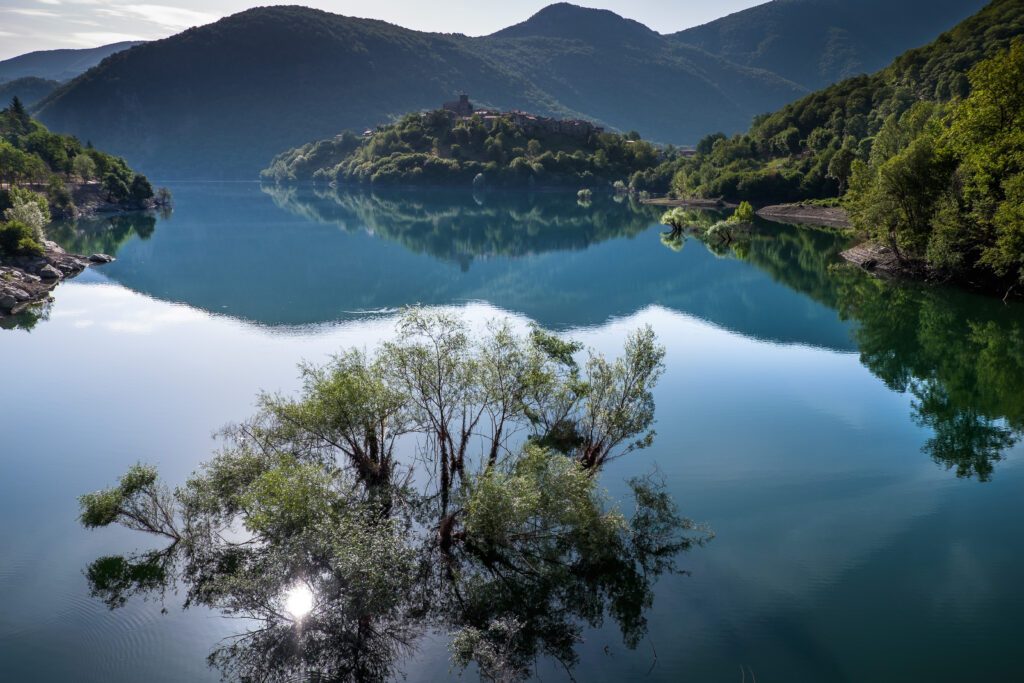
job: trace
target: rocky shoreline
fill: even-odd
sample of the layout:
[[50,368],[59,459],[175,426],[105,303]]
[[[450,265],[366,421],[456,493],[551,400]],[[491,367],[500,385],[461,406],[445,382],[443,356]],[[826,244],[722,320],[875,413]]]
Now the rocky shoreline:
[[64,218],[86,218],[102,214],[108,215],[124,214],[152,210],[158,207],[154,198],[142,202],[130,203],[124,203],[110,202],[105,199],[101,184],[93,182],[77,184],[71,187],[72,196],[75,207],[75,215]]
[[44,302],[49,298],[49,293],[61,282],[79,274],[90,265],[110,263],[115,259],[107,254],[95,254],[88,256],[69,254],[54,242],[46,241],[44,245],[44,253],[40,256],[22,256],[0,260],[0,319],[10,315],[15,315],[36,304]]
[[872,274],[891,278],[904,277],[923,278],[923,270],[901,262],[890,247],[872,242],[862,242],[840,253],[841,257],[846,261]]
[[669,207],[667,208],[679,207],[701,209],[720,209],[738,206],[735,204],[728,203],[721,199],[674,199],[666,197],[659,198],[654,198],[642,199],[640,203],[656,206]]
[[785,204],[766,206],[756,212],[758,216],[772,221],[799,224],[816,225],[837,228],[850,228],[851,224],[847,212],[842,207],[826,207],[810,204],[801,204]]

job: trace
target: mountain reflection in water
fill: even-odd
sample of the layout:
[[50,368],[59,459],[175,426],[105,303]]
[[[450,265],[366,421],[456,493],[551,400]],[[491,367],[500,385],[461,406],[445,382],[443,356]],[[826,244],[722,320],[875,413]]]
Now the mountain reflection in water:
[[[914,395],[914,419],[935,431],[926,453],[959,475],[988,479],[1001,454],[1018,440],[1024,424],[1024,354],[1021,307],[949,288],[881,282],[840,264],[838,254],[850,241],[836,232],[759,221],[755,232],[728,245],[711,245],[667,231],[657,223],[662,210],[625,198],[600,195],[588,206],[562,193],[473,193],[457,191],[352,192],[343,190],[199,184],[176,188],[176,212],[170,219],[138,214],[54,226],[53,236],[71,251],[116,253],[118,260],[100,272],[134,291],[271,326],[298,326],[354,319],[412,304],[439,305],[481,300],[525,315],[548,329],[588,327],[656,305],[691,315],[751,337],[859,352],[862,363],[894,390]],[[706,227],[724,216],[694,209],[691,222]],[[35,316],[8,325],[30,326],[39,322]],[[267,198],[284,212],[268,211]]]
[[[853,356],[890,390],[910,396],[899,416],[925,429],[924,455],[973,488],[993,492],[1000,481],[1000,463],[1019,440],[1024,423],[1019,387],[1024,386],[1024,315],[1021,308],[949,288],[882,282],[839,264],[838,254],[849,241],[838,233],[762,222],[751,235],[726,245],[706,245],[696,238],[670,235],[658,222],[660,210],[602,196],[584,207],[572,196],[550,194],[390,193],[317,192],[310,188],[260,190],[256,185],[191,185],[174,188],[178,206],[170,218],[124,217],[65,227],[56,236],[71,250],[114,252],[119,261],[95,270],[95,276],[158,299],[176,302],[258,326],[269,334],[310,335],[341,322],[362,320],[415,303],[444,306],[482,300],[556,330],[595,328],[654,307],[700,319],[729,332],[774,346],[807,346]],[[569,660],[574,654],[563,627],[582,615],[544,601],[554,595],[619,595],[625,601],[602,615],[612,621],[638,613],[635,607],[655,598],[641,583],[612,586],[599,570],[586,585],[548,584],[552,592],[537,596],[516,586],[503,607],[526,610],[532,605],[551,621],[537,652],[566,643]],[[145,556],[123,557],[94,565],[95,588],[156,587],[179,566],[154,567]],[[236,650],[257,669],[287,662],[287,672],[307,661],[295,645],[293,626],[283,622],[252,649]],[[390,629],[397,639],[381,649],[385,662],[400,656],[424,624],[385,616],[373,628]],[[437,630],[460,622],[452,611],[428,624]],[[509,631],[477,633],[484,643],[503,642]],[[712,224],[722,216],[694,211],[694,223]],[[267,584],[267,600],[289,586]],[[28,327],[48,324],[44,316],[18,323]],[[520,592],[534,602],[525,605],[514,602]],[[823,387],[841,397],[846,386]],[[620,634],[642,633],[624,625]],[[671,415],[670,401],[658,411]],[[756,395],[770,402],[770,390]]]

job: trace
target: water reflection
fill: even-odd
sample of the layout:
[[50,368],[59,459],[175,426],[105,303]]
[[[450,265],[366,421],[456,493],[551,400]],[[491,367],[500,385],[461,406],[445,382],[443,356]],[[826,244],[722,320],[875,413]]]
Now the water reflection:
[[311,188],[283,190],[271,196],[252,184],[181,185],[174,188],[177,204],[173,219],[160,224],[149,240],[129,238],[116,253],[118,261],[100,269],[104,276],[137,292],[263,325],[297,327],[355,319],[412,304],[447,305],[483,300],[556,329],[595,326],[655,305],[692,315],[747,336],[845,350],[853,349],[848,327],[834,312],[738,261],[718,258],[702,249],[683,255],[683,262],[657,247],[659,210],[598,196],[589,207],[580,207],[571,194],[490,193],[478,198],[466,192],[317,193]]
[[961,477],[976,477],[984,482],[992,476],[994,463],[1002,459],[1003,452],[1019,441],[1024,423],[1024,323],[1019,306],[1006,306],[997,300],[978,297],[960,291],[909,284],[894,286],[872,279],[841,272],[836,277],[840,313],[859,322],[854,334],[859,347],[861,362],[892,389],[914,395],[914,419],[934,432],[923,448],[935,460]]
[[[447,314],[415,310],[401,316],[395,337],[371,356],[352,349],[324,367],[303,369],[303,389],[298,399],[262,395],[256,416],[222,431],[223,447],[181,487],[170,491],[151,466],[135,465],[113,487],[81,496],[81,522],[90,529],[115,524],[162,539],[165,548],[97,559],[86,571],[92,593],[114,609],[136,596],[167,598],[169,589],[181,589],[187,606],[205,606],[247,621],[241,634],[218,645],[208,660],[229,679],[283,681],[315,672],[320,680],[385,680],[400,672],[401,659],[427,631],[449,633],[454,663],[462,669],[473,663],[486,679],[511,681],[531,677],[540,658],[551,658],[571,671],[584,628],[617,623],[626,648],[636,648],[645,635],[657,577],[675,572],[678,555],[707,539],[706,531],[680,516],[661,479],[655,476],[630,478],[631,504],[621,511],[598,485],[604,464],[648,447],[653,439],[653,388],[663,369],[663,352],[648,329],[629,335],[620,359],[609,360],[539,329],[520,334],[499,320],[472,337],[462,321]],[[397,458],[396,445],[408,438],[417,465]]]
[[643,205],[632,198],[624,201],[604,195],[583,206],[571,195],[563,193],[524,194],[519,192],[475,194],[462,191],[440,190],[428,192],[357,192],[326,188],[263,186],[263,191],[270,196],[278,207],[318,223],[335,225],[345,231],[366,231],[380,238],[400,244],[409,251],[456,263],[465,271],[475,261],[497,257],[519,258],[534,254],[580,250],[613,239],[635,236],[651,227],[660,213],[656,208]]
[[[1024,309],[951,288],[879,280],[836,261],[837,242],[833,232],[759,222],[755,232],[729,244],[697,242],[720,256],[731,256],[758,267],[786,286],[836,310],[843,319],[855,322],[851,332],[863,364],[892,390],[913,395],[913,420],[933,433],[922,449],[938,463],[960,476],[988,481],[1003,453],[1017,443],[1024,429],[1024,344]],[[673,250],[680,250],[687,236],[676,230],[663,234],[663,242]],[[705,227],[713,218],[694,211],[693,224]]]
[[[47,227],[48,237],[62,245],[65,250],[74,253],[88,255],[96,253],[116,255],[123,245],[134,237],[144,240],[150,239],[156,229],[157,214],[145,212],[135,212],[130,214],[94,217],[76,220],[64,220],[55,222]],[[171,215],[166,212],[160,216],[166,221]]]
[[[70,251],[116,253],[118,261],[98,270],[106,277],[139,292],[265,325],[306,326],[358,318],[416,303],[442,305],[483,300],[556,329],[594,326],[656,305],[694,316],[748,337],[860,353],[862,362],[892,389],[914,395],[914,420],[933,431],[925,452],[960,476],[987,480],[1004,452],[1018,440],[1024,421],[1021,410],[1021,307],[942,288],[884,283],[838,265],[838,254],[850,241],[836,232],[758,221],[754,230],[735,241],[688,246],[683,231],[665,232],[657,222],[660,209],[598,195],[589,206],[580,206],[572,195],[539,193],[395,192],[376,193],[216,184],[175,187],[179,207],[172,220],[139,214],[55,226],[52,233]],[[706,229],[724,216],[696,209],[687,214],[693,226]],[[3,324],[31,329],[48,315],[44,308]]]
[[53,307],[51,298],[39,304],[31,306],[14,315],[0,317],[0,329],[5,330],[20,330],[31,331],[40,323],[48,320]]

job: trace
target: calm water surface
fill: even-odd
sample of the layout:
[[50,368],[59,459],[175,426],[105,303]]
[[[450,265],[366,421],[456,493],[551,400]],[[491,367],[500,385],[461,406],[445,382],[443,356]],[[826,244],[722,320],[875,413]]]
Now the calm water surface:
[[[603,198],[586,208],[560,195],[346,194],[264,190],[253,184],[176,185],[176,209],[170,218],[131,217],[53,229],[70,249],[116,253],[118,260],[57,288],[52,306],[0,333],[5,369],[0,397],[0,681],[216,681],[205,659],[218,640],[246,626],[203,609],[180,610],[180,600],[133,602],[113,613],[91,597],[82,571],[96,557],[134,549],[146,540],[119,530],[84,531],[77,523],[77,495],[108,485],[136,460],[157,464],[167,481],[180,482],[213,451],[212,431],[250,415],[259,389],[294,391],[300,360],[319,362],[345,346],[371,347],[390,333],[397,308],[414,303],[457,308],[473,321],[508,315],[521,325],[534,321],[614,355],[630,330],[649,322],[668,349],[666,373],[657,390],[656,445],[609,466],[602,482],[617,497],[627,477],[659,468],[683,513],[712,527],[717,538],[681,558],[690,575],[661,578],[648,617],[648,636],[634,651],[624,647],[615,624],[586,632],[575,677],[580,680],[802,681],[1013,680],[1021,674],[1016,650],[1024,601],[1024,535],[1020,431],[1024,426],[1024,309],[955,291],[888,286],[833,265],[844,241],[825,232],[764,223],[751,240],[715,252],[700,242],[663,237],[656,212]],[[444,637],[426,638],[402,668],[413,682],[452,676]],[[565,674],[541,662],[542,678],[559,681]]]

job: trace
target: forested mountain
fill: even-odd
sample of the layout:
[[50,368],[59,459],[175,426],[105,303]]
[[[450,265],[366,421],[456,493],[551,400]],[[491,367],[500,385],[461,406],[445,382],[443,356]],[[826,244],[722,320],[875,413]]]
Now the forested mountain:
[[845,188],[854,160],[868,161],[877,137],[890,118],[898,117],[920,101],[942,103],[966,96],[970,91],[968,72],[977,63],[1006,49],[1013,39],[1024,34],[1024,0],[993,0],[990,4],[926,46],[907,51],[886,68],[870,76],[859,76],[834,84],[786,106],[772,114],[760,116],[746,134],[733,136],[714,134],[700,141],[696,158],[677,162],[672,188],[678,195],[716,196],[765,202],[839,196]]
[[[164,177],[252,177],[277,153],[348,129],[358,131],[395,120],[410,111],[431,110],[463,91],[482,107],[525,110],[542,115],[586,118],[615,131],[635,130],[656,143],[692,144],[712,130],[743,131],[756,115],[796,99],[808,89],[763,67],[784,68],[788,64],[812,65],[819,81],[872,66],[879,56],[927,39],[959,12],[966,14],[979,0],[936,0],[925,7],[921,0],[892,0],[892,7],[873,12],[878,0],[838,10],[839,0],[781,0],[765,6],[774,13],[790,6],[806,15],[793,35],[782,17],[760,23],[766,34],[735,39],[759,48],[744,58],[752,66],[738,64],[721,42],[702,39],[707,49],[696,45],[700,32],[664,36],[611,12],[561,3],[547,7],[521,23],[485,37],[417,32],[379,21],[351,18],[302,7],[260,7],[119,54],[53,93],[39,105],[39,117],[51,127],[101,144]],[[821,72],[818,39],[837,32],[849,37],[858,56]],[[780,44],[792,50],[782,61],[768,59]],[[903,20],[916,12],[915,22]]]
[[681,143],[694,141],[710,129],[742,130],[757,112],[772,109],[800,95],[803,89],[767,72],[739,67],[691,47],[681,45],[611,13],[558,4],[511,30],[482,38],[416,32],[378,21],[355,19],[299,7],[257,8],[118,55],[54,93],[40,105],[39,117],[54,129],[72,133],[118,152],[149,171],[167,177],[254,176],[277,152],[348,129],[360,131],[413,111],[434,108],[464,90],[479,104],[504,109],[522,109],[546,115],[585,117],[614,129],[635,129],[653,140]]
[[810,89],[819,88],[842,79],[879,70],[908,49],[925,44],[984,6],[985,0],[794,0],[773,0],[766,3],[672,35],[674,39],[697,47],[741,65],[769,70]]
[[111,44],[95,48],[79,49],[59,49],[32,52],[9,59],[0,62],[0,82],[13,80],[26,77],[36,77],[49,80],[64,81],[72,79],[98,64],[106,57],[141,43],[128,41]]
[[700,141],[695,158],[673,161],[652,174],[660,182],[671,175],[674,193],[684,196],[717,196],[766,202],[842,196],[855,227],[885,245],[886,258],[895,258],[900,269],[1010,293],[1024,284],[1024,78],[1024,0],[996,0],[928,45],[906,52],[880,73],[845,80],[760,118],[746,135],[712,135]]
[[694,47],[669,40],[641,24],[605,10],[583,9],[563,2],[545,8],[525,22],[473,42],[482,54],[526,77],[530,82],[571,110],[584,112],[587,116],[621,130],[637,130],[650,140],[689,145],[713,129],[742,130],[754,115],[765,111],[764,104],[773,100],[789,101],[800,94],[803,89],[773,74],[739,66]]
[[0,104],[9,103],[14,97],[18,97],[26,106],[30,106],[50,94],[61,84],[57,81],[34,77],[23,77],[11,81],[0,83]]

